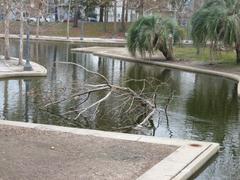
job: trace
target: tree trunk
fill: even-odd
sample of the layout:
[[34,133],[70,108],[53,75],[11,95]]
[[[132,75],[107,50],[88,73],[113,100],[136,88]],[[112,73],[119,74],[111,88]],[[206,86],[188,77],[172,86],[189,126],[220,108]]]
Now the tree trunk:
[[236,45],[236,61],[238,65],[240,62],[240,43],[239,41]]
[[6,10],[5,13],[6,11],[5,16],[5,22],[4,20],[5,28],[5,60],[9,60],[10,59],[10,55],[9,51],[10,51],[9,34],[9,27],[10,19],[9,21],[10,17],[9,18],[10,14],[10,11],[9,2],[6,2],[5,6]]
[[71,0],[69,2],[68,11],[68,15],[67,19],[68,17],[67,22],[67,39],[69,39],[70,33],[70,18],[71,4]]
[[23,5],[21,1],[21,5],[20,20],[20,38],[19,53],[19,60],[18,64],[21,65],[23,64],[23,41],[24,29],[23,22],[24,24],[23,20],[24,22],[23,11]]
[[100,15],[99,22],[103,22],[104,12],[104,5],[101,5],[100,8]]
[[176,59],[174,58],[173,53],[166,48],[160,48],[159,50],[161,51],[164,56],[165,56],[166,60],[173,61]]
[[143,17],[144,5],[144,0],[140,0],[139,13],[139,18]]
[[79,11],[79,8],[77,3],[76,2],[74,16],[74,20],[73,27],[78,27]]
[[106,34],[107,30],[108,16],[108,9],[105,5],[105,7],[104,10],[105,8],[104,15],[104,31]]
[[58,15],[58,1],[56,0],[54,2],[55,6],[54,9],[55,21],[56,22],[60,21],[59,20]]
[[36,34],[36,38],[39,38],[39,33],[40,23],[41,11],[39,8],[38,13],[37,21]]
[[117,32],[117,0],[114,0],[114,33],[116,36]]
[[126,31],[125,30],[125,20],[124,22],[125,18],[125,8],[126,0],[123,0],[122,3],[122,11],[121,22],[122,32]]
[[165,57],[167,61],[168,60],[171,61],[175,60],[175,58],[173,54],[173,51],[170,47],[170,49],[166,46],[168,45],[161,45],[159,48],[159,49]]
[[125,19],[126,24],[128,21],[128,8],[129,4],[128,0],[126,0],[126,7],[125,12],[126,10]]

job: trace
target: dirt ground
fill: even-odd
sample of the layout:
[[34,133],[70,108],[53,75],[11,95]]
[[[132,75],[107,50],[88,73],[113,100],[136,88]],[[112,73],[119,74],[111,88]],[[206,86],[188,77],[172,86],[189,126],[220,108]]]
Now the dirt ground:
[[61,133],[37,130],[31,129],[0,125],[0,180],[42,179],[61,180],[61,179],[100,180],[114,179],[115,180],[131,180],[135,179],[178,148],[175,146],[171,146],[152,144],[137,142],[120,140],[90,136],[76,135],[68,133]]

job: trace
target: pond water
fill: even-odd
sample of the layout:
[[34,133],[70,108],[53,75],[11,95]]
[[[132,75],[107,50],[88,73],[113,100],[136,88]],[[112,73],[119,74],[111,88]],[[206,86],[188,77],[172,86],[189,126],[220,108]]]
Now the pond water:
[[[48,69],[48,76],[44,78],[20,79],[8,79],[0,81],[0,118],[9,120],[48,124],[114,131],[127,132],[173,138],[179,138],[217,142],[221,144],[221,150],[218,156],[210,162],[208,167],[199,174],[195,179],[240,179],[240,135],[239,100],[237,94],[237,82],[219,77],[191,73],[154,66],[140,64],[117,60],[109,58],[102,58],[87,54],[71,54],[69,49],[80,46],[75,44],[44,42],[37,42],[31,43],[31,59],[36,62],[40,63]],[[168,122],[164,114],[157,114],[153,117],[154,123],[159,125],[158,129],[146,128],[140,131],[126,128],[134,123],[131,119],[121,114],[115,114],[119,110],[113,111],[119,102],[115,99],[111,99],[101,104],[99,108],[98,113],[93,116],[82,117],[79,121],[72,121],[61,116],[57,116],[72,106],[75,102],[66,102],[53,106],[47,111],[41,109],[42,105],[50,98],[54,100],[58,100],[69,96],[73,91],[81,86],[84,80],[93,80],[96,82],[102,82],[96,77],[91,77],[84,71],[76,66],[59,64],[58,61],[67,61],[81,64],[89,69],[105,75],[111,83],[129,87],[135,90],[141,89],[143,85],[140,81],[127,81],[130,79],[158,79],[151,82],[154,88],[160,83],[165,83],[159,88],[157,102],[160,107],[173,91],[173,99],[170,104],[168,110]],[[18,41],[11,41],[11,56],[18,56]],[[89,103],[94,102],[105,94],[101,93],[96,93],[89,99]],[[0,54],[3,54],[3,41],[0,41]],[[151,93],[153,89],[146,87],[146,92]],[[89,114],[95,114],[91,110]]]

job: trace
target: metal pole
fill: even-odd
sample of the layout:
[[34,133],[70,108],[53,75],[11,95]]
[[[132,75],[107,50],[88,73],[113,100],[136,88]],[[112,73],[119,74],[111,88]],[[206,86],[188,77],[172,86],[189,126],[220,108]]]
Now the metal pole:
[[27,56],[26,63],[24,65],[24,71],[32,71],[33,70],[31,65],[30,62],[30,32],[28,28],[27,35],[26,47],[27,49]]

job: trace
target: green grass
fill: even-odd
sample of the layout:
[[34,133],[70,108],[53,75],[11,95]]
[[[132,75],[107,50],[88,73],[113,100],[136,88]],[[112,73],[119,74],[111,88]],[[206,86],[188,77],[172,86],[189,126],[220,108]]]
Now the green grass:
[[[210,53],[210,52],[209,48],[201,49],[201,52],[198,56],[196,52],[197,52],[196,48],[190,47],[175,47],[174,50],[175,55],[177,59],[188,60],[200,61],[211,62]],[[225,63],[235,63],[236,59],[236,55],[234,51],[220,51],[214,54],[214,62]]]
[[[121,32],[121,23],[118,22],[117,26],[118,28],[118,32],[116,36],[114,33],[114,23],[110,23],[90,22],[85,22],[84,25],[84,36],[89,37],[124,37],[125,32]],[[66,36],[67,34],[67,24],[66,22],[64,23],[44,23],[40,25],[40,35],[53,36]],[[10,24],[10,33],[13,34],[19,34],[20,26],[20,22],[16,21],[12,21]],[[79,23],[79,27],[72,27],[72,23],[70,23],[70,36],[73,37],[79,37],[81,32],[80,33],[81,27],[81,23]],[[31,34],[35,34],[36,32],[36,24],[31,24]],[[4,25],[2,21],[0,23],[0,33],[4,33]],[[129,24],[128,22],[126,26],[127,30],[130,25],[130,23]]]

